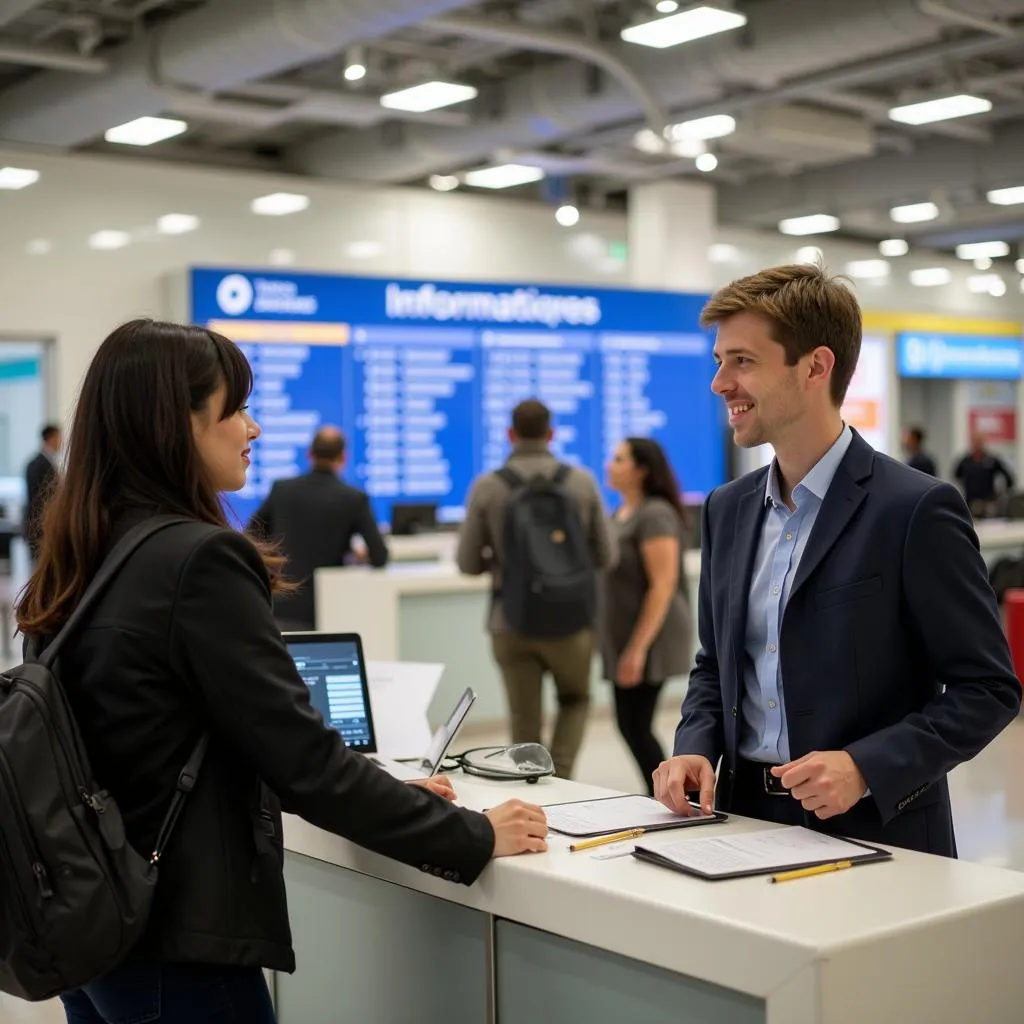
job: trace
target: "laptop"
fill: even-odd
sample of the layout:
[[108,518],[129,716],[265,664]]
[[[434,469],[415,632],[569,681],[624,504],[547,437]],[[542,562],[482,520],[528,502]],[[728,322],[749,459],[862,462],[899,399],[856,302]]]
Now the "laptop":
[[378,754],[362,643],[359,634],[331,634],[311,632],[284,633],[284,640],[299,673],[309,690],[312,705],[319,711],[327,724],[337,730],[350,748],[364,755],[394,777],[405,780],[428,777],[436,774],[450,745],[476,699],[476,693],[469,687],[463,692],[445,723],[435,731],[426,752],[410,761],[399,761]]

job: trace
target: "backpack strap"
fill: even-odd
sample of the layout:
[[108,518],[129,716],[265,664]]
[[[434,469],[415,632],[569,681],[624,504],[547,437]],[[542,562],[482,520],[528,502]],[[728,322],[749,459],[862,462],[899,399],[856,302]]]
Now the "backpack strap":
[[195,785],[208,747],[209,737],[204,734],[194,748],[185,766],[179,774],[174,795],[167,813],[161,825],[150,859],[151,866],[156,867],[161,859],[186,803]]
[[59,632],[36,659],[37,663],[46,668],[51,668],[63,644],[78,626],[84,617],[136,549],[151,536],[174,524],[195,521],[182,516],[156,516],[132,527],[117,543],[104,560],[73,611]]
[[508,466],[506,465],[495,471],[495,475],[500,479],[508,486],[510,490],[517,490],[525,484],[524,478]]

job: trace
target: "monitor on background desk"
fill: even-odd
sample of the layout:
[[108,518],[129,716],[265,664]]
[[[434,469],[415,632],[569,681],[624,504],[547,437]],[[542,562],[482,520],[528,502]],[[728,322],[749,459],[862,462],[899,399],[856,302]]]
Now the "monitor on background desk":
[[396,503],[391,506],[391,534],[395,536],[405,536],[435,532],[437,524],[437,505],[432,503],[406,504]]

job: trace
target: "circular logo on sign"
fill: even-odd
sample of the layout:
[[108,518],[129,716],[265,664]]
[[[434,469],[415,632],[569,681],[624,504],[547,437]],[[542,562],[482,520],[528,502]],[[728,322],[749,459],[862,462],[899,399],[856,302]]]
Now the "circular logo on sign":
[[240,274],[232,274],[223,278],[218,285],[216,295],[217,304],[226,315],[236,316],[243,314],[251,307],[254,296],[253,288],[248,278]]

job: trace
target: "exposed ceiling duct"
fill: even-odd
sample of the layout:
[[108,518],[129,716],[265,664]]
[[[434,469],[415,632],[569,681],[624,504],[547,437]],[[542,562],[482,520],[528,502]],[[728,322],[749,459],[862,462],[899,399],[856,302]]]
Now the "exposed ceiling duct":
[[110,56],[112,72],[103,78],[87,81],[63,72],[44,72],[0,94],[0,137],[9,142],[69,147],[91,141],[110,127],[146,114],[160,114],[168,104],[159,82],[187,89],[215,92],[281,72],[316,59],[331,56],[349,44],[383,35],[464,6],[471,0],[344,0],[224,0],[171,21],[151,36],[141,38]]
[[[1024,125],[1017,123],[999,129],[982,157],[969,141],[933,138],[922,142],[909,154],[887,154],[832,167],[815,169],[785,178],[752,179],[741,187],[723,186],[719,188],[718,209],[723,222],[754,224],[773,227],[784,217],[813,212],[825,212],[840,216],[848,227],[885,226],[888,211],[892,206],[958,193],[984,203],[986,190],[1024,184]],[[990,206],[992,217],[1005,215],[1005,211]],[[932,231],[935,224],[922,224],[919,231]],[[858,221],[858,217],[874,217],[877,223],[869,224],[866,219]]]
[[[685,55],[671,51],[653,52],[620,44],[611,50],[646,83],[667,109],[713,103],[745,89],[746,107],[758,104],[760,95],[789,80],[835,70],[853,62],[899,54],[902,49],[936,43],[950,27],[921,9],[917,0],[861,0],[854,4],[823,3],[819,0],[769,0],[749,7],[747,29],[685,47]],[[398,146],[373,133],[344,133],[300,147],[292,159],[297,168],[319,175],[385,182],[401,182],[483,161],[506,147],[537,147],[604,126],[636,120],[640,113],[636,99],[614,80],[595,93],[582,65],[567,61],[517,76],[506,84],[501,115],[461,131],[409,125]],[[1024,0],[971,0],[971,13],[977,18],[1012,18],[1024,14]],[[979,51],[1015,46],[1014,39],[987,34],[979,41]],[[899,57],[894,56],[890,70],[899,68]]]

